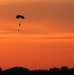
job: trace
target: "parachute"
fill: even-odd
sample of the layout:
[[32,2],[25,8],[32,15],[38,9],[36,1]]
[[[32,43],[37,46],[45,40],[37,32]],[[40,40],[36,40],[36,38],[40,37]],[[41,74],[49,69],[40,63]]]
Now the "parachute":
[[22,18],[20,19],[25,19],[25,17],[21,15],[17,15],[16,18],[18,19]]
[[[24,19],[26,18],[22,15],[18,15],[17,14],[16,19],[22,20],[20,19]],[[20,28],[21,24],[19,21],[19,26]],[[20,29],[17,30],[20,31]]]

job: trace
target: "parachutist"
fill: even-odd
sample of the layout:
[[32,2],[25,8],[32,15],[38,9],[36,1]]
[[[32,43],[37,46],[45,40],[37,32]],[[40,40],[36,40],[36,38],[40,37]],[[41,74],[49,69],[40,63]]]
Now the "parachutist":
[[20,26],[21,26],[20,22],[19,25]]
[[[16,15],[16,19],[23,20],[21,19],[25,19],[26,18],[22,15]],[[19,25],[20,28],[21,24],[20,21],[18,25]],[[20,31],[20,29],[17,30]]]

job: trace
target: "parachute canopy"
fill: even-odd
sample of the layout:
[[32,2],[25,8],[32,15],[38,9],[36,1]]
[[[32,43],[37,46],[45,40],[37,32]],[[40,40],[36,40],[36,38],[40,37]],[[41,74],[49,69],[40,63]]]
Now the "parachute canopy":
[[21,15],[17,15],[16,18],[18,19],[22,18],[20,19],[25,19],[25,17]]

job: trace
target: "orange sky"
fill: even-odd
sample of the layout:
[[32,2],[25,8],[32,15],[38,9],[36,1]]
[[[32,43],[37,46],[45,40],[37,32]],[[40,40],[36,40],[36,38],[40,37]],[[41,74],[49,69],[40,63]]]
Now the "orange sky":
[[[74,47],[74,1],[72,0],[36,0],[16,0],[1,0],[0,3],[0,66],[4,69],[15,66],[22,66],[26,67],[30,69],[48,69],[51,67],[60,67],[64,65],[66,65],[70,67],[74,67]],[[20,27],[21,31],[19,32],[17,31],[19,27],[18,25],[19,21],[15,18],[17,14],[21,14],[25,16],[25,20],[21,20],[22,26]]]

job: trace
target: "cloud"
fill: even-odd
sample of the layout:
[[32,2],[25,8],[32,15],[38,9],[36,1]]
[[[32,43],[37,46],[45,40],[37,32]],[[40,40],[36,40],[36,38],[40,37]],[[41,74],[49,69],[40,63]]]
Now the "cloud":
[[20,33],[15,33],[11,34],[10,32],[5,33],[7,32],[3,32],[1,33],[0,31],[0,39],[17,39],[15,40],[21,39],[21,41],[25,39],[74,39],[74,33],[63,33],[65,34],[61,33],[63,34],[60,33],[56,34],[58,33],[54,34],[22,34],[19,32]]

